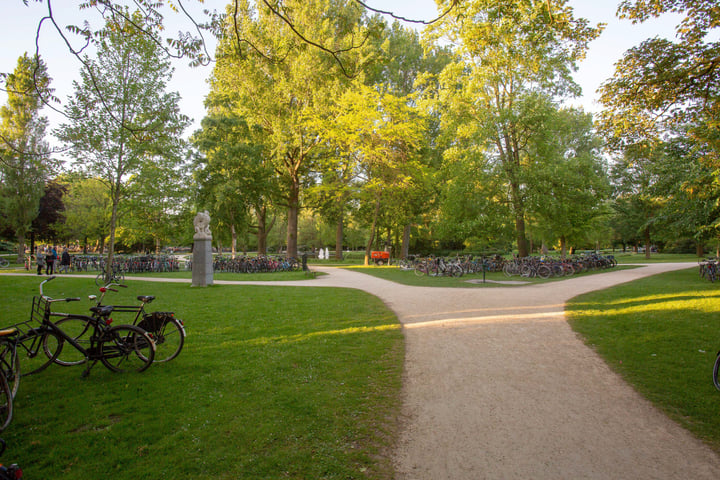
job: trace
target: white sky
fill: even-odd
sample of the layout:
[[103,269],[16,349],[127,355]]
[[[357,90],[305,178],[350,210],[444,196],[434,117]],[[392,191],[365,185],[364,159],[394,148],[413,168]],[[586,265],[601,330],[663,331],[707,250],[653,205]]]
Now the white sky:
[[[571,103],[592,112],[599,110],[596,92],[597,87],[612,75],[615,63],[626,50],[653,36],[661,36],[674,40],[676,19],[666,17],[639,25],[616,19],[615,13],[619,0],[569,0],[577,16],[589,19],[593,25],[602,22],[608,24],[601,37],[591,44],[587,58],[580,65],[575,78],[583,90],[583,97]],[[35,36],[38,23],[47,10],[46,2],[40,3],[30,0],[30,7],[25,7],[21,0],[2,0],[0,11],[0,72],[13,72],[18,58],[26,51],[32,54],[35,49]],[[78,79],[79,64],[67,51],[66,47],[49,22],[45,22],[39,39],[40,51],[48,65],[56,96],[63,101],[72,93],[72,81]],[[207,80],[213,66],[190,68],[181,60],[176,62],[176,74],[169,88],[182,94],[182,110],[195,121],[187,131],[188,135],[198,128],[204,113],[203,101],[208,89]],[[366,0],[369,5],[384,10],[389,10],[407,18],[432,19],[437,15],[434,0]],[[55,0],[52,4],[59,24],[63,26],[72,22],[80,16],[77,8],[78,0]],[[203,6],[192,0],[187,0],[183,3],[198,12],[203,8],[222,10],[226,0],[206,0]],[[61,115],[45,108],[45,113],[50,119],[52,129],[62,121]],[[187,20],[179,23],[184,31],[193,27]],[[0,105],[5,104],[6,98],[4,92],[0,92]]]

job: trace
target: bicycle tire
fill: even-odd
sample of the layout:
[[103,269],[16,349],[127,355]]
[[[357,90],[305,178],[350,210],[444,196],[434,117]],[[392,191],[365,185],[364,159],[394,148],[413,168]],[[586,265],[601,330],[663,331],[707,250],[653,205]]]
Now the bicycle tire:
[[537,276],[543,279],[548,279],[552,275],[552,271],[550,267],[546,265],[539,265],[537,269]]
[[428,269],[426,264],[421,263],[416,265],[414,271],[416,276],[423,276],[427,274],[428,273]]
[[61,353],[64,343],[64,339],[56,334],[55,332],[43,329],[31,329],[19,338],[18,343],[21,347],[19,350],[19,360],[24,366],[22,370],[21,376],[26,376],[41,372],[49,366],[57,357]]
[[[68,316],[60,319],[54,322],[64,333],[70,337],[87,350],[91,348],[91,336],[93,335],[94,329],[92,325],[88,319],[83,317],[74,317]],[[84,364],[87,360],[85,354],[75,348],[71,344],[56,355],[53,361],[57,364],[63,366],[72,366]]]
[[147,369],[153,362],[155,355],[155,343],[145,330],[134,325],[117,325],[109,328],[104,334],[97,346],[102,354],[100,360],[109,369],[116,372],[127,372],[132,371],[141,372]]
[[715,363],[713,369],[713,382],[716,388],[716,389],[720,390],[720,352],[718,352]]
[[0,267],[5,267],[9,266],[9,262],[8,260],[4,258],[0,258]]
[[13,399],[14,399],[19,387],[20,371],[20,367],[17,356],[17,350],[10,342],[6,342],[0,354],[0,366],[7,380],[11,390]]
[[12,419],[13,411],[13,396],[9,385],[4,375],[0,375],[0,431],[5,430],[9,425]]
[[147,330],[155,342],[156,348],[154,362],[158,362],[162,363],[172,360],[178,356],[183,348],[186,335],[182,322],[175,318],[171,318],[164,321],[157,330]]

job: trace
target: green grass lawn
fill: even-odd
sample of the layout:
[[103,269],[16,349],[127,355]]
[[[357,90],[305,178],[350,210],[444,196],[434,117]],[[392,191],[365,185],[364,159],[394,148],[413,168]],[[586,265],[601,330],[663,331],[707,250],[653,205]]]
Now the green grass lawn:
[[609,364],[640,392],[680,423],[710,444],[716,451],[720,452],[720,416],[718,410],[720,395],[712,383],[712,369],[720,344],[720,285],[701,280],[696,268],[656,276],[581,296],[570,301],[567,308],[570,324]]
[[[107,297],[106,303],[135,304],[137,294],[156,295],[149,310],[171,310],[184,320],[188,335],[183,353],[171,363],[154,365],[144,373],[114,374],[98,363],[86,379],[81,378],[82,367],[52,367],[36,375],[22,378],[11,425],[1,435],[9,445],[2,462],[19,462],[28,478],[69,479],[205,478],[210,479],[307,479],[392,478],[389,450],[395,442],[404,351],[402,335],[397,319],[378,299],[362,292],[346,289],[294,288],[266,286],[216,286],[195,289],[185,285],[140,282],[129,279],[127,289]],[[3,307],[4,326],[27,319],[40,277],[0,277],[0,303]],[[91,304],[85,296],[98,291],[91,279],[64,277],[45,284],[45,293],[55,298],[82,296],[84,301],[58,304],[57,310],[84,313]],[[114,323],[129,322],[117,315]]]

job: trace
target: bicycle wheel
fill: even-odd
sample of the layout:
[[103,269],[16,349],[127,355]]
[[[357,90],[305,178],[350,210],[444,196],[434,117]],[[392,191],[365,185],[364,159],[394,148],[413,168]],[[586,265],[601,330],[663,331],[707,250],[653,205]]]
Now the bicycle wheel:
[[155,341],[156,348],[154,362],[167,362],[177,357],[181,351],[184,345],[184,341],[186,334],[181,321],[172,317],[162,323],[158,329],[148,330],[148,332]]
[[139,372],[146,370],[153,362],[155,354],[155,344],[151,337],[142,329],[134,325],[119,325],[110,328],[106,331],[98,345],[100,352],[102,352],[101,361],[108,369],[118,372],[134,371]]
[[550,267],[546,265],[539,265],[537,269],[537,276],[538,276],[543,279],[547,279],[552,275],[552,271]]
[[6,379],[3,375],[0,375],[0,431],[3,431],[10,423],[12,419],[13,409],[13,398],[11,390]]
[[106,285],[108,283],[110,283],[106,276],[104,272],[99,272],[101,273],[98,273],[95,279],[95,282],[98,287],[102,287]]
[[19,346],[18,351],[18,357],[23,366],[22,376],[30,375],[42,371],[56,359],[61,352],[64,344],[64,339],[58,336],[55,332],[42,329],[30,329],[26,334],[22,335],[18,341]]
[[719,391],[720,389],[720,352],[718,352],[714,366],[713,371],[713,382],[715,386]]
[[[91,343],[90,339],[93,334],[94,328],[87,318],[77,317],[65,317],[54,322],[62,331],[87,350],[91,348]],[[55,357],[54,362],[59,365],[64,366],[71,366],[83,364],[87,361],[86,355],[71,345],[64,345],[62,351]]]
[[427,274],[427,265],[423,263],[420,263],[416,265],[414,270],[416,275],[419,276],[423,276]]
[[3,342],[1,351],[0,352],[0,368],[6,379],[10,387],[12,393],[12,397],[14,398],[18,390],[19,385],[20,373],[19,363],[17,357],[17,351],[10,342]]

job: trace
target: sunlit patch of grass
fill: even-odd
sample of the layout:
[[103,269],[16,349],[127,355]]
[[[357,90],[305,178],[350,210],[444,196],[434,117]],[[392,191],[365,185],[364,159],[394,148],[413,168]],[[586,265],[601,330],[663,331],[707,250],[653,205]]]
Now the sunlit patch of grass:
[[611,367],[622,375],[642,393],[666,411],[669,415],[704,439],[720,452],[720,418],[717,414],[717,407],[720,397],[712,382],[712,370],[716,353],[720,348],[720,292],[718,286],[699,279],[695,268],[651,277],[575,298],[566,306],[571,326],[585,338],[586,342],[602,355]]

